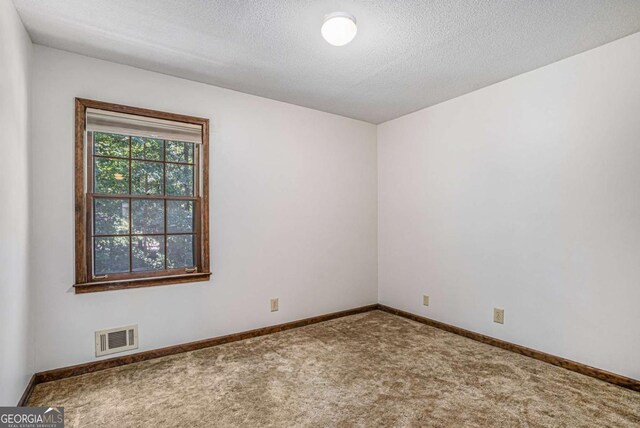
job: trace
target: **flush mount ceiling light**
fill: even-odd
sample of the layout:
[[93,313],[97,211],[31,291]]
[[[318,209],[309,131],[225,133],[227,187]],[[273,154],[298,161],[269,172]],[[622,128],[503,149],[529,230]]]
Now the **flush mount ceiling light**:
[[345,12],[334,12],[325,17],[321,30],[322,35],[325,40],[332,45],[337,46],[344,46],[353,40],[357,32],[356,20],[354,16]]

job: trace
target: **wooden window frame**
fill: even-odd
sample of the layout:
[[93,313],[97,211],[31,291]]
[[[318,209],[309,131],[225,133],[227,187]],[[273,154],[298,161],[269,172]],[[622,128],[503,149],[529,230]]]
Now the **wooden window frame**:
[[[76,294],[93,292],[164,285],[208,281],[211,275],[209,260],[209,185],[208,181],[209,161],[209,120],[207,119],[79,98],[75,98],[75,281],[74,288]],[[89,228],[92,224],[92,198],[87,183],[93,179],[88,159],[86,135],[86,114],[88,108],[97,109],[146,117],[198,125],[202,127],[202,155],[197,164],[199,171],[194,167],[194,208],[195,236],[199,236],[196,251],[196,271],[190,274],[187,269],[176,269],[150,272],[123,274],[113,274],[108,280],[92,276],[92,235]],[[122,198],[130,198],[130,195],[113,195]]]

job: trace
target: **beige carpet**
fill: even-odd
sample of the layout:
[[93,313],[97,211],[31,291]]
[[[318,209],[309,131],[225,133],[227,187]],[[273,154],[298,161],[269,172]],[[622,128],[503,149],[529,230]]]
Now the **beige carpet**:
[[373,311],[258,338],[140,363],[36,386],[29,405],[64,405],[67,426],[151,427],[272,426],[283,427],[306,426],[326,427],[377,426],[470,427],[637,427],[640,423],[640,394],[525,357],[379,311]]

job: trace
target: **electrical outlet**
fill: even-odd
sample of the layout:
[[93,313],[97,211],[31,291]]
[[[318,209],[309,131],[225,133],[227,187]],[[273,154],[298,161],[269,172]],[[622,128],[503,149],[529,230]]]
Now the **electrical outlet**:
[[498,308],[494,308],[493,313],[493,320],[495,323],[504,324],[504,309]]
[[278,298],[273,298],[272,300],[271,298],[270,304],[271,312],[274,312],[279,310],[279,305]]
[[424,296],[423,294],[423,305],[425,306],[429,306],[429,296],[425,294]]

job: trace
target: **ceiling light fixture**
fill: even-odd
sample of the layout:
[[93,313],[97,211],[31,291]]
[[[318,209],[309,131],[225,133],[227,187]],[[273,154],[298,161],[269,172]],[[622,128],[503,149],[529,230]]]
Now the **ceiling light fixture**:
[[321,30],[322,35],[325,40],[332,45],[337,46],[344,46],[353,40],[357,32],[356,20],[354,16],[345,12],[335,12],[326,16],[323,24]]

